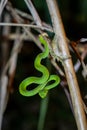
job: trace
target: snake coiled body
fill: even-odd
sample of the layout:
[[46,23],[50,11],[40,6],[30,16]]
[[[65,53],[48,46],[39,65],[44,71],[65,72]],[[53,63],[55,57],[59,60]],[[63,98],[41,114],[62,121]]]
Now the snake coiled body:
[[[44,52],[41,53],[37,55],[36,59],[35,60],[34,65],[36,69],[37,70],[42,73],[42,76],[40,77],[33,77],[35,76],[29,77],[23,80],[19,86],[19,92],[24,96],[33,96],[37,94],[38,93],[43,99],[47,94],[48,90],[53,88],[55,87],[59,84],[60,80],[60,78],[56,75],[50,75],[48,70],[45,66],[41,64],[42,59],[46,59],[44,58],[48,57],[49,53],[49,50],[48,45],[46,41],[43,37],[41,34],[39,37],[40,42],[44,45]],[[37,84],[37,87],[31,90],[27,90],[27,87],[31,85],[33,83]],[[47,84],[51,82],[50,81],[54,81],[53,82],[52,84]]]

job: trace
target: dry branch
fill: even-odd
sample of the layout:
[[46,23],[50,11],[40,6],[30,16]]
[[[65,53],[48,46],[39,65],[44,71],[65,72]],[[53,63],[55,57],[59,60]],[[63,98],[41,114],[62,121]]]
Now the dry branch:
[[63,57],[66,57],[66,60],[63,61],[63,66],[65,71],[66,77],[68,84],[71,97],[74,111],[74,115],[75,117],[78,130],[87,130],[87,123],[85,114],[83,105],[81,96],[78,84],[75,73],[71,58],[68,58],[70,55],[66,40],[66,37],[64,29],[60,15],[60,13],[57,5],[56,0],[46,0],[50,14],[53,25],[53,27],[57,41],[56,39],[56,46],[58,50],[59,52],[60,50],[60,52]]

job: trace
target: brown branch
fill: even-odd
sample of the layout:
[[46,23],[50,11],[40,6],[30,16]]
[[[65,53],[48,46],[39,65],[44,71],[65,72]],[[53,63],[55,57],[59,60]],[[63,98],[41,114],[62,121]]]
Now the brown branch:
[[[7,37],[10,32],[10,27],[4,27],[2,30],[2,37],[6,37],[2,40],[1,48],[1,52],[2,62],[1,70],[0,85],[0,130],[1,130],[1,128],[3,117],[4,111],[5,111],[8,100],[9,93],[7,91],[8,80],[8,76],[6,75],[7,74],[3,75],[3,71],[8,58],[9,50],[8,40]],[[10,17],[8,13],[5,13],[4,18],[4,22],[10,22],[11,18],[10,20]]]
[[34,20],[37,25],[42,26],[41,20],[34,6],[33,5],[31,0],[24,0],[26,4],[32,15]]
[[12,85],[14,80],[16,68],[17,64],[18,54],[20,50],[21,49],[23,44],[22,43],[24,36],[25,38],[25,33],[22,34],[24,35],[20,35],[20,28],[16,28],[16,32],[17,36],[15,40],[14,39],[14,43],[11,53],[10,61],[8,74],[9,76],[8,88],[9,92],[13,92],[13,90]]
[[0,3],[0,18],[1,16],[3,11],[6,4],[7,4],[7,0],[1,0]]
[[60,15],[59,10],[57,5],[56,0],[46,0],[50,14],[52,20],[53,26],[53,27],[57,41],[56,39],[56,45],[58,49],[63,57],[66,57],[66,60],[63,61],[63,66],[65,71],[66,77],[68,84],[71,97],[73,106],[74,114],[75,117],[78,130],[87,130],[87,123],[85,114],[84,110],[81,96],[78,84],[75,73],[71,58],[68,58],[70,55],[66,40],[66,37],[64,29]]

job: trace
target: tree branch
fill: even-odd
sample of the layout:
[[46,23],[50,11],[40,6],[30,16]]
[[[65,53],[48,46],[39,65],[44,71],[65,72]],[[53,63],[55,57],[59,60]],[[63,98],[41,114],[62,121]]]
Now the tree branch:
[[61,55],[67,59],[63,60],[63,66],[65,71],[66,77],[68,84],[71,97],[74,111],[74,115],[75,117],[78,130],[87,130],[87,123],[85,114],[84,110],[81,96],[78,84],[75,73],[72,62],[71,58],[68,58],[70,55],[66,40],[66,37],[64,29],[60,15],[59,10],[57,5],[56,0],[46,0],[50,14],[53,26],[53,27],[57,41],[56,39],[56,46],[58,50],[59,52],[60,50]]

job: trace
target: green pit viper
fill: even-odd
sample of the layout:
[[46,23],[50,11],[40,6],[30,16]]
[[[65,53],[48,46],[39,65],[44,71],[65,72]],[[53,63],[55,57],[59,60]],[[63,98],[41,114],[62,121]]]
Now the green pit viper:
[[[39,35],[39,41],[43,44],[44,48],[44,52],[41,53],[37,55],[34,62],[34,66],[36,69],[37,70],[42,73],[42,76],[40,77],[33,77],[35,76],[29,77],[27,78],[22,81],[19,86],[19,90],[20,94],[22,94],[24,96],[33,96],[37,94],[40,94],[38,95],[42,98],[45,98],[48,92],[48,90],[49,90],[55,87],[60,83],[60,79],[59,76],[55,75],[50,75],[50,74],[48,70],[45,66],[41,64],[42,59],[44,59],[48,57],[49,53],[49,49],[47,41],[46,41],[42,35]],[[31,85],[32,84],[34,84],[32,83],[37,84],[37,87],[31,90],[27,90],[27,87]]]

